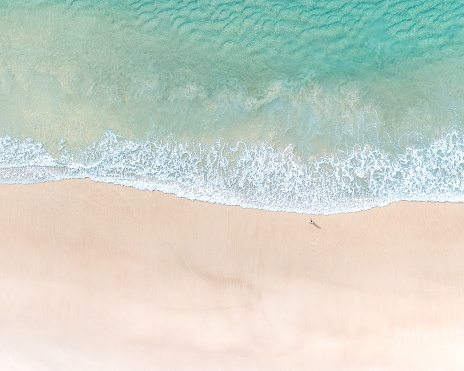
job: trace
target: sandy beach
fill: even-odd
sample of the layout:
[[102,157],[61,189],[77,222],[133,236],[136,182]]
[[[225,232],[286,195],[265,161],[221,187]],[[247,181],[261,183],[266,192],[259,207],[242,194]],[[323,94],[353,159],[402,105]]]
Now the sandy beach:
[[30,185],[0,185],[0,370],[380,370],[462,370],[464,364],[464,205],[440,203],[399,203],[363,212],[328,216],[311,216],[316,224],[309,224],[307,215],[262,211],[195,202],[169,195],[83,180],[71,180]]

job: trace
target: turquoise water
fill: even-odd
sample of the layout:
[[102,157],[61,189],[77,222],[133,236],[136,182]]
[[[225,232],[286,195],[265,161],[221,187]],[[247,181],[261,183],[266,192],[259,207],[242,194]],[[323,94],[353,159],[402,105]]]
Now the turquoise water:
[[28,183],[75,178],[85,178],[175,194],[192,199],[257,208],[321,214],[355,211],[403,200],[464,202],[464,37],[464,1],[274,1],[254,0],[230,1],[38,0],[0,0],[0,183]]

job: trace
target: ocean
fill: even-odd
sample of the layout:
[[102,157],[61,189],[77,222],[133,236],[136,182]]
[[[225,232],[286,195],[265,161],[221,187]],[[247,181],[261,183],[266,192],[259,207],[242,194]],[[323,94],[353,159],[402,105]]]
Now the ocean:
[[464,202],[464,1],[423,0],[344,0],[322,1],[298,0],[59,0],[0,0],[0,184],[29,183],[85,178],[148,190],[156,190],[195,200],[260,209],[317,214],[352,212],[385,205],[399,200]]

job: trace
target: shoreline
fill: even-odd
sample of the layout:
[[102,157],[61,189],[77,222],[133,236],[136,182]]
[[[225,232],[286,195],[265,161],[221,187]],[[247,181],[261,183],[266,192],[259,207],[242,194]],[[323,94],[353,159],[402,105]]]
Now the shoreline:
[[87,179],[20,185],[0,185],[0,247],[0,324],[6,329],[0,337],[0,367],[26,369],[58,369],[61,361],[77,370],[90,365],[96,369],[173,370],[184,369],[298,370],[313,369],[461,369],[464,363],[459,351],[464,345],[464,250],[464,203],[401,202],[361,212],[311,216],[317,225],[308,224],[306,214],[267,211],[193,201],[172,195],[91,181]]
[[[47,145],[31,138],[19,139],[7,136],[0,139],[3,149],[7,156],[0,181],[21,184],[24,180],[33,185],[37,181],[55,181],[93,179],[97,182],[133,187],[141,191],[154,190],[193,200],[230,206],[239,204],[243,207],[263,210],[332,215],[362,211],[396,202],[408,197],[408,202],[464,202],[463,191],[456,174],[461,165],[452,148],[463,152],[464,137],[456,131],[445,132],[424,148],[405,148],[403,153],[392,156],[386,164],[382,159],[389,158],[388,154],[374,148],[363,148],[360,159],[355,149],[343,152],[343,157],[319,156],[306,158],[297,154],[282,153],[266,144],[262,153],[254,153],[261,147],[250,147],[250,159],[246,151],[234,158],[235,148],[226,142],[216,148],[211,144],[201,153],[193,148],[191,152],[174,138],[167,139],[166,148],[162,144],[162,140],[155,138],[140,142],[132,141],[111,131],[107,131],[100,139],[89,144],[82,143],[80,155],[69,153],[69,157],[53,157],[48,150]],[[233,157],[228,163],[226,173],[217,154],[224,151]],[[237,164],[243,161],[256,161],[262,165],[247,171]],[[100,162],[87,166],[84,157],[102,157]],[[381,160],[382,166],[375,166],[374,172],[364,166],[370,162],[376,163]],[[274,170],[272,162],[259,160],[270,157],[279,159]],[[124,179],[109,176],[116,171],[124,171]],[[126,150],[134,151],[133,157],[122,159]],[[205,164],[210,156],[215,165],[209,169]],[[410,168],[403,164],[412,164],[420,162],[423,166]],[[396,169],[394,173],[383,174],[383,168]],[[436,163],[446,164],[438,173]],[[438,199],[431,201],[429,195],[436,195]],[[445,154],[441,153],[441,148],[448,148]],[[152,163],[158,164],[152,173]],[[152,183],[146,179],[159,179]],[[357,199],[361,193],[364,200]],[[285,170],[289,165],[292,171]],[[356,176],[358,170],[363,173]],[[115,145],[120,140],[120,146]],[[181,153],[176,152],[181,147]]]
[[291,211],[276,209],[268,209],[251,206],[244,206],[240,204],[231,204],[224,202],[214,201],[192,198],[188,196],[178,194],[174,192],[168,192],[163,190],[153,189],[144,189],[138,188],[133,184],[115,183],[111,181],[95,180],[91,177],[85,177],[83,178],[70,178],[55,180],[47,180],[30,183],[0,183],[0,187],[7,186],[28,186],[40,184],[57,183],[73,181],[81,182],[81,181],[107,185],[131,189],[141,192],[157,193],[169,196],[173,196],[177,198],[192,202],[197,202],[212,205],[217,205],[221,207],[238,207],[245,210],[254,210],[262,212],[279,213],[305,215],[309,216],[312,215],[318,217],[332,216],[348,214],[354,214],[382,208],[401,203],[436,204],[464,204],[464,201],[452,201],[446,200],[442,201],[432,200],[404,200],[386,201],[382,204],[354,210],[333,212],[334,213],[313,213],[305,211]]

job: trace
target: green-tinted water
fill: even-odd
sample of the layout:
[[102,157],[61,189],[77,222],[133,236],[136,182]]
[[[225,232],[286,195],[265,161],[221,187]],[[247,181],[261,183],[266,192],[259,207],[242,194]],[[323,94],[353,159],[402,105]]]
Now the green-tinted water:
[[[463,196],[461,161],[464,103],[464,4],[460,2],[426,1],[168,1],[0,1],[0,135],[3,139],[3,169],[24,166],[24,151],[28,152],[34,166],[43,161],[56,170],[32,176],[4,170],[3,182],[27,182],[85,176],[212,201],[267,208],[316,212],[346,211],[381,204],[397,199],[460,200]],[[24,144],[27,137],[43,146],[37,153]],[[434,147],[446,146],[437,152]]]

